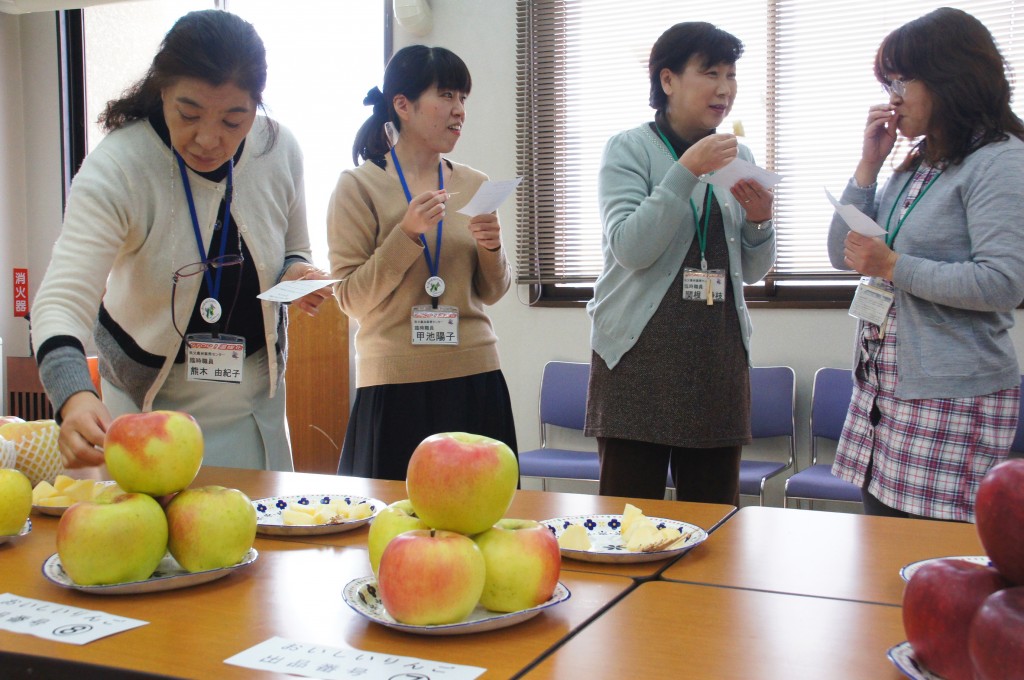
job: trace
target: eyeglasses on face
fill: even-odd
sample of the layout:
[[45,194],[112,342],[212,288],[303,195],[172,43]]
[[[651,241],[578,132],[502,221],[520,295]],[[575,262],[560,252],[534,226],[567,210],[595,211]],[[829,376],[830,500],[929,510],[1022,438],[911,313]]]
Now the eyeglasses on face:
[[907,84],[916,80],[912,78],[906,79],[897,78],[895,79],[883,81],[882,87],[886,94],[890,96],[895,95],[899,97],[905,96]]
[[206,272],[208,270],[237,265],[241,265],[244,261],[244,257],[240,254],[233,254],[229,255],[224,255],[208,259],[204,262],[197,262],[188,264],[183,266],[174,272],[174,280],[183,277],[187,277]]

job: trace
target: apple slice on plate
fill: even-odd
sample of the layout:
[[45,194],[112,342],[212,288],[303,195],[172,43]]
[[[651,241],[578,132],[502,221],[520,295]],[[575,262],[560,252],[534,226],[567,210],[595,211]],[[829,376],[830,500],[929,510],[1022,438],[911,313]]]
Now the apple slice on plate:
[[533,618],[545,610],[558,605],[571,597],[571,591],[559,581],[552,596],[548,601],[529,609],[508,613],[491,612],[478,605],[465,620],[457,623],[434,625],[414,625],[397,622],[384,608],[375,577],[369,576],[350,581],[343,590],[343,599],[356,613],[380,625],[410,633],[432,636],[444,636],[468,634],[495,630],[518,624]]
[[262,498],[251,501],[257,513],[257,533],[262,535],[293,536],[318,535],[345,532],[369,524],[388,504],[378,499],[347,494],[326,494],[322,493]]

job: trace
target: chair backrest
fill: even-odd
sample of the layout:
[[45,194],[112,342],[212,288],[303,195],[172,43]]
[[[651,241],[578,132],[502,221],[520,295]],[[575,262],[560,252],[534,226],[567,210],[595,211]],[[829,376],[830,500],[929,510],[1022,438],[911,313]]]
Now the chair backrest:
[[790,366],[773,366],[771,367],[750,367],[751,407],[751,432],[754,439],[785,436],[790,438],[790,464],[795,453],[795,373]]
[[540,416],[542,447],[545,441],[545,425],[551,425],[583,431],[584,427],[590,364],[558,361],[550,361],[544,367],[541,385],[540,402]]
[[817,438],[839,441],[853,391],[852,369],[820,368],[815,373],[811,400],[810,429],[812,464],[817,463]]

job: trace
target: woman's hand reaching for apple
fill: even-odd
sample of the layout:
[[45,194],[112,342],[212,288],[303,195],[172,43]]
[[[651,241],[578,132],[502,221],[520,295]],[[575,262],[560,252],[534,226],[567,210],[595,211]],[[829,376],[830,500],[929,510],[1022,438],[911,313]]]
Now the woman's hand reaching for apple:
[[106,431],[112,419],[108,410],[96,394],[88,391],[82,391],[74,394],[66,400],[61,410],[62,419],[58,443],[65,467],[69,469],[101,465],[104,461],[103,448]]

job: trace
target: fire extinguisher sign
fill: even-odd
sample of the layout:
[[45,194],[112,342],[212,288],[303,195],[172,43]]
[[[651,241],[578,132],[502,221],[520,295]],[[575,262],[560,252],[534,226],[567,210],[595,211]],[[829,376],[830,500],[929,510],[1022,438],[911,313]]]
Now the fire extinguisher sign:
[[28,315],[29,311],[28,289],[29,287],[27,268],[13,268],[13,309],[15,317],[24,317]]

